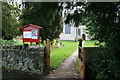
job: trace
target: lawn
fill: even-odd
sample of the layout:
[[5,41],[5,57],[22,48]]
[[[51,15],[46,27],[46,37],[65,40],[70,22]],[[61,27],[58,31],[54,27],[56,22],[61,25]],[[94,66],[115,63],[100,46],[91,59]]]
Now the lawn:
[[[21,45],[26,44],[30,45],[30,42],[25,42],[24,44],[22,40],[21,39],[18,43],[17,41],[15,45]],[[34,42],[31,44],[35,45],[37,43]]]
[[[71,54],[76,50],[78,46],[78,42],[70,41],[61,41],[62,44],[60,48],[57,48],[57,45],[56,45],[49,47],[51,48],[50,51],[51,51],[50,54],[51,52],[50,57],[50,64],[51,70],[52,70],[58,67],[59,64],[63,61]],[[23,44],[21,39],[20,43],[15,44],[18,45],[22,45]],[[30,44],[29,42],[28,44]],[[33,44],[34,46],[34,43]],[[64,45],[64,46],[63,47],[63,45]]]
[[78,60],[79,62],[78,56],[77,58],[74,65],[76,73],[77,71],[78,73]]
[[78,42],[68,41],[61,41],[64,46],[61,46],[61,48],[57,48],[54,46],[55,47],[51,47],[50,61],[50,65],[52,70],[56,68],[56,66],[57,68],[59,64],[64,60],[77,49],[78,45]]
[[[99,47],[99,45],[95,45],[95,43],[99,43],[99,41],[95,40],[85,40],[83,46],[84,47]],[[106,43],[101,43],[101,45],[104,45]]]

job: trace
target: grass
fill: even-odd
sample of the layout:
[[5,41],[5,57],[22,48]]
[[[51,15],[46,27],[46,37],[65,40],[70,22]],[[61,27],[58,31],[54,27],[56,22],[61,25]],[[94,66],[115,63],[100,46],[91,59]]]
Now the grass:
[[[99,47],[99,45],[95,45],[95,43],[99,43],[99,41],[95,40],[85,40],[83,46],[84,47]],[[105,45],[105,43],[101,43],[101,45]]]
[[[51,50],[50,54],[51,52],[50,57],[50,64],[51,70],[53,70],[57,68],[59,64],[63,61],[71,54],[76,50],[78,46],[78,42],[70,41],[60,41],[62,44],[60,48],[56,47],[58,46],[56,45],[50,47],[51,49],[49,50]],[[22,41],[23,40],[19,41],[20,42],[15,45],[22,45],[23,44]],[[25,43],[29,44],[31,43],[27,42]],[[33,44],[34,46],[34,43]],[[42,44],[41,43],[41,45],[42,45]],[[64,45],[64,46],[63,47],[63,45]]]
[[[20,41],[15,44],[18,45],[22,45],[23,43],[23,41],[21,39]],[[28,44],[29,44],[29,43],[28,42]]]
[[[18,43],[17,41],[15,45],[21,45],[26,44],[30,45],[30,42],[27,42],[23,43],[23,40],[20,40]],[[36,45],[35,41],[34,43],[33,41],[32,45]],[[43,44],[39,44],[42,45],[43,47]],[[41,42],[41,41],[40,40],[40,42]]]
[[61,46],[61,48],[57,48],[54,46],[55,47],[51,47],[50,61],[50,65],[52,70],[58,67],[59,64],[64,60],[77,49],[78,45],[78,42],[68,41],[61,41],[64,46]]
[[95,42],[99,42],[98,41],[86,40],[85,39],[83,46],[84,47],[97,47],[97,45],[95,45]]
[[[78,46],[78,42],[70,41],[61,41],[62,44],[60,48],[57,48],[57,45],[51,46],[51,50],[50,59],[50,64],[51,70],[52,70],[56,69],[61,62],[62,62],[71,54],[76,50]],[[22,45],[23,44],[22,41],[23,40],[19,41],[20,42],[15,45]],[[31,43],[27,42],[25,43],[29,44]],[[33,44],[34,44],[34,43],[33,42]],[[42,45],[42,44],[41,43],[41,45]],[[63,47],[63,45],[64,45],[64,46]]]
[[78,73],[78,58],[77,58],[74,65],[76,73],[77,71]]
[[[22,40],[20,40],[18,44],[17,42],[16,45],[21,45],[26,44],[30,45],[30,42],[25,42],[24,44]],[[34,42],[31,44],[35,45],[37,43]]]

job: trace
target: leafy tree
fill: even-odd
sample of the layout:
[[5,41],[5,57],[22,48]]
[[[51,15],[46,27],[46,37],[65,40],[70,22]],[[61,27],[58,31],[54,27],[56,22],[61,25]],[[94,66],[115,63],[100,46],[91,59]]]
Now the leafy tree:
[[[93,77],[101,79],[102,78],[106,79],[113,80],[112,78],[118,78],[120,77],[119,72],[120,74],[120,68],[119,70],[120,65],[119,61],[120,61],[120,44],[119,40],[120,42],[119,34],[120,36],[120,6],[119,2],[103,2],[105,3],[99,2],[89,2],[87,3],[76,3],[76,5],[78,5],[82,7],[81,9],[83,9],[82,16],[82,21],[80,23],[85,25],[87,26],[88,34],[92,36],[92,39],[99,40],[101,44],[101,42],[105,42],[106,46],[110,48],[110,50],[101,52],[99,54],[95,54],[94,57],[98,60],[93,64],[89,64],[87,69],[90,69],[93,71],[94,75],[93,74],[92,79]],[[73,16],[72,18],[69,18],[68,21],[71,20],[72,20]],[[78,22],[80,22],[77,19],[75,20]],[[73,4],[72,6],[74,6]],[[80,16],[79,18],[81,18]],[[115,67],[116,65],[116,69]],[[91,70],[87,70],[89,71]],[[103,57],[100,57],[101,56]]]
[[19,34],[19,28],[18,30],[19,27],[18,17],[19,18],[18,16],[20,15],[20,11],[17,7],[13,7],[15,6],[9,4],[5,2],[2,2],[2,35],[3,39],[8,39],[8,40],[13,38],[14,37],[18,34]]
[[[107,3],[88,3],[87,5],[85,15],[86,13],[86,19],[84,19],[87,25],[87,30],[88,28],[89,32],[94,38],[95,39],[99,40],[101,42],[105,42],[106,44],[106,46],[111,47],[118,51],[119,53],[120,51],[120,43],[119,45],[120,38],[117,37],[120,35],[120,25],[119,27],[120,21],[120,7],[119,3],[115,2],[110,3],[106,2]],[[97,7],[94,7],[95,6]]]
[[2,38],[2,1],[0,1],[0,38]]
[[[94,39],[99,40],[101,42],[105,42],[106,44],[106,46],[111,47],[109,46],[116,48],[120,53],[120,43],[119,45],[120,38],[117,37],[120,35],[120,25],[119,27],[120,21],[120,4],[117,2],[104,2],[106,3],[98,2],[93,3],[95,2],[93,2],[89,3],[91,2],[85,3],[77,2],[73,4],[68,3],[68,7],[67,5],[68,11],[69,9],[74,10],[74,13],[71,14],[70,11],[67,15],[66,22],[68,23],[72,22],[75,23],[76,26],[80,26],[78,25],[82,24],[87,26],[87,30],[90,32],[88,32],[93,38]],[[73,9],[78,6],[82,8],[75,9]],[[74,8],[71,8],[71,6],[74,7]]]
[[[97,27],[93,27],[95,29],[99,28],[98,29],[96,32],[98,32],[99,29],[100,31],[103,30],[107,30],[108,33],[109,29],[108,31],[107,29],[112,28],[114,28],[111,26],[116,26],[117,28],[117,25],[110,25],[113,24],[118,24],[118,21],[116,20],[118,17],[116,13],[117,11],[117,5],[114,5],[114,3],[92,3],[88,4],[88,7],[86,9],[86,13],[87,17],[86,22],[87,20],[87,25],[90,26],[92,25],[93,26],[93,25]],[[98,6],[93,9],[89,9],[94,6],[96,5]],[[101,6],[105,6],[104,7],[100,9]],[[100,35],[104,37],[106,35]],[[106,40],[108,39],[104,38],[102,39]],[[103,34],[105,33],[103,32],[102,32]],[[102,28],[107,28],[105,29]],[[110,23],[112,24],[109,24]]]
[[[119,60],[120,60],[119,56],[120,58],[120,42],[119,44],[120,38],[118,37],[120,34],[120,25],[119,27],[120,21],[120,6],[118,2],[109,2],[111,3],[107,2],[102,3],[98,2],[100,3],[88,3],[86,4],[85,13],[84,11],[85,17],[84,16],[83,21],[87,26],[87,30],[89,30],[89,34],[94,37],[92,38],[95,39],[96,39],[100,41],[100,42],[104,42],[106,43],[106,47],[109,47],[110,49],[109,51],[105,52],[102,53],[95,56],[93,57],[97,57],[98,61],[94,63],[91,67],[93,67],[92,69],[95,74],[96,72],[96,78],[105,78],[111,80],[113,79],[111,78],[116,78],[120,77],[119,72],[120,74],[120,68],[119,70],[120,65]],[[100,56],[103,56],[101,60]],[[113,67],[117,66],[116,67],[116,68]],[[107,66],[106,68],[104,67]],[[90,64],[89,66],[90,68]]]
[[28,24],[32,24],[37,25],[43,27],[41,30],[40,35],[42,39],[42,40],[46,40],[47,38],[51,40],[55,39],[55,38],[59,37],[59,35],[62,31],[63,27],[62,14],[62,10],[60,6],[60,3],[54,2],[24,2],[26,3],[22,3],[25,5],[23,11],[23,15],[21,16],[22,24],[24,25]]
[[70,24],[74,24],[74,27],[76,27],[76,41],[77,39],[78,33],[78,29],[79,25],[81,25],[83,14],[84,9],[79,7],[83,7],[84,3],[79,2],[81,3],[75,2],[67,2],[65,8],[67,10],[66,13],[67,11],[66,16],[67,16],[65,22],[65,23]]
[[[83,11],[85,11],[81,8],[79,7],[81,7],[85,4],[83,3],[81,3],[77,4],[79,3],[74,3],[70,2],[72,3],[66,3],[65,9],[67,9],[67,15],[66,13],[67,17],[65,21],[65,23],[74,23],[75,27],[79,27],[79,25],[81,25],[83,15]],[[71,14],[71,12],[72,12],[72,13]]]

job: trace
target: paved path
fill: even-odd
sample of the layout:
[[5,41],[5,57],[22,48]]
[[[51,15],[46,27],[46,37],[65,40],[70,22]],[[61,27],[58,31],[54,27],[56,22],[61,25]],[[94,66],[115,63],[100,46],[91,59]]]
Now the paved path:
[[46,76],[46,78],[76,78],[76,76],[78,76],[74,68],[74,64],[78,55],[78,49],[72,53],[69,57],[64,60],[62,64],[60,64],[58,68],[52,73]]

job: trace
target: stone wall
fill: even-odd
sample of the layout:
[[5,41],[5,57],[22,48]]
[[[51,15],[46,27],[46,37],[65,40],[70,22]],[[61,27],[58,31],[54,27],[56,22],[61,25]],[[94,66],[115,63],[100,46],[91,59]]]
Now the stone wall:
[[36,46],[37,47],[33,46],[28,46],[30,47],[26,46],[28,47],[22,46],[3,46],[1,50],[0,48],[1,51],[2,49],[2,69],[13,70],[28,72],[36,73],[40,74],[43,73],[44,69],[43,71],[44,67],[44,54],[45,50],[44,52],[44,47]]

